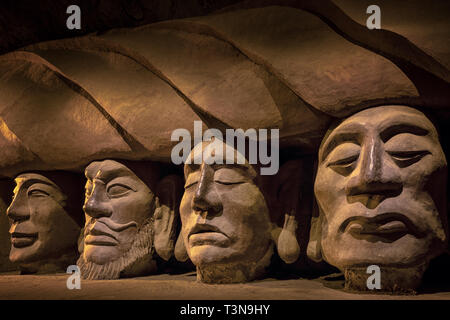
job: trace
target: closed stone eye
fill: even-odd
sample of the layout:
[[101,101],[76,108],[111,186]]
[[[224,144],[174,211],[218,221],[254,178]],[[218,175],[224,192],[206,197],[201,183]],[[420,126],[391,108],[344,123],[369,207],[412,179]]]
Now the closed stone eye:
[[245,183],[245,181],[227,181],[215,180],[215,182],[223,185],[233,185]]
[[336,172],[341,175],[346,176],[350,174],[355,168],[355,166],[356,162],[359,157],[359,154],[357,154],[330,162],[326,165]]
[[402,168],[410,166],[415,163],[419,161],[424,157],[429,154],[431,154],[432,153],[426,150],[419,150],[417,151],[387,151],[387,152],[392,158],[397,165]]
[[45,197],[50,195],[46,192],[42,190],[38,189],[32,189],[34,190],[29,190],[27,194],[29,195],[27,196],[38,197]]
[[112,197],[118,197],[123,196],[129,193],[129,192],[133,190],[129,187],[125,185],[121,184],[115,184],[109,187],[108,186],[107,193]]
[[188,189],[195,185],[199,182],[201,174],[201,172],[200,171],[196,171],[191,173],[187,176],[186,181],[184,187],[184,189]]
[[186,189],[187,189],[197,184],[199,182],[197,181],[193,181],[189,183],[186,183],[184,187]]
[[348,157],[334,161],[329,163],[328,166],[340,166],[344,167],[352,165],[358,158],[358,155],[355,155]]

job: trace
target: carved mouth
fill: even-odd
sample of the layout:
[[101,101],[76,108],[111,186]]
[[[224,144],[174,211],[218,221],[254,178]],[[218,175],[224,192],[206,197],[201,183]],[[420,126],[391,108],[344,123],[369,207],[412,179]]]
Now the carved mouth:
[[219,228],[212,225],[204,224],[196,224],[191,230],[189,234],[189,238],[190,237],[195,234],[210,233],[218,233],[222,234],[226,236]]
[[16,248],[22,248],[30,246],[36,241],[38,237],[38,233],[27,233],[13,232],[11,235],[11,241],[12,245]]
[[189,234],[188,238],[192,246],[209,245],[214,245],[223,246],[227,243],[228,237],[218,228],[212,225],[202,224],[196,224],[192,229]]
[[339,232],[348,233],[353,237],[357,239],[363,239],[372,242],[380,241],[389,243],[397,240],[408,234],[410,234],[418,238],[421,237],[421,234],[415,225],[405,215],[398,213],[386,213],[371,217],[366,217],[356,216],[346,219],[339,229]]
[[90,245],[109,246],[113,246],[117,245],[119,241],[115,235],[110,232],[110,228],[107,225],[100,221],[96,221],[92,226],[92,227],[87,229],[85,240],[85,244]]
[[109,236],[105,235],[101,236],[97,236],[89,235],[85,238],[85,244],[88,245],[107,246],[115,246],[119,243],[113,239]]

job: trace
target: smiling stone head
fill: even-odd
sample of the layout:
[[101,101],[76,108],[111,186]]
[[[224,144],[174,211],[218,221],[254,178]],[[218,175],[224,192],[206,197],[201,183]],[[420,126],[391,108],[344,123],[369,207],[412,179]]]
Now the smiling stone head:
[[82,190],[81,178],[74,174],[66,172],[41,172],[37,173],[23,173],[15,178],[14,198],[6,211],[11,223],[10,233],[11,239],[10,261],[18,264],[23,273],[45,273],[65,270],[67,266],[75,263],[77,256],[77,241],[82,223],[81,204],[80,205]]
[[404,106],[380,106],[361,111],[339,123],[328,132],[320,147],[318,168],[314,189],[320,213],[313,226],[307,254],[316,260],[321,258],[345,272],[347,289],[367,290],[366,281],[369,276],[366,272],[368,265],[379,265],[381,272],[381,289],[387,291],[416,289],[430,260],[444,251],[447,242],[446,191],[447,162],[434,125],[423,113],[413,108]]
[[82,277],[86,279],[114,279],[153,273],[157,271],[157,265],[155,253],[164,260],[169,260],[173,252],[177,218],[175,213],[177,193],[180,184],[176,176],[167,176],[159,182],[160,168],[154,163],[139,163],[128,161],[105,160],[93,162],[86,167],[85,174],[87,179],[84,209],[86,218],[83,239],[80,245],[81,255],[77,263],[80,267]]

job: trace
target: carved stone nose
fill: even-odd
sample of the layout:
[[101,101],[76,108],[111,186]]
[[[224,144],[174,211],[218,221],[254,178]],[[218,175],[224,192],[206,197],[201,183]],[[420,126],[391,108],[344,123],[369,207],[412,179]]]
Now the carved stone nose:
[[24,203],[24,199],[19,198],[21,197],[16,196],[12,201],[6,211],[7,216],[14,221],[20,221],[28,219],[30,216],[30,214],[28,206]]
[[194,196],[192,200],[192,210],[199,212],[207,212],[208,214],[212,214],[220,212],[222,210],[222,206],[219,195],[217,193],[214,187],[213,175],[214,173],[211,168],[204,166],[202,170],[201,176],[196,188]]
[[91,195],[87,199],[83,207],[84,212],[88,215],[94,218],[98,218],[108,216],[110,216],[112,213],[109,207],[106,203],[106,191],[104,185],[94,185]]
[[359,164],[354,174],[349,180],[345,188],[348,200],[350,203],[358,201],[362,203],[367,207],[372,209],[387,198],[398,196],[402,191],[403,186],[400,177],[398,173],[398,169],[390,165],[385,156],[385,152],[381,147],[381,141],[377,141],[373,139],[368,144],[362,152]]
[[222,206],[219,198],[215,190],[210,189],[198,194],[197,195],[197,191],[192,201],[192,209],[197,212],[207,212],[209,216],[211,214],[218,213],[222,210]]

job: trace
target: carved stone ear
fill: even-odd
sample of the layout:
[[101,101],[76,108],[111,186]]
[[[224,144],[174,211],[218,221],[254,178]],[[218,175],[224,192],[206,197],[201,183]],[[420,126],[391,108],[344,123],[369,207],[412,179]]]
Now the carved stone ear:
[[283,228],[278,238],[277,247],[278,253],[281,259],[288,264],[293,263],[299,258],[300,254],[300,246],[298,241],[296,235],[298,224],[296,218],[294,214],[285,214],[285,220]]
[[301,191],[300,185],[304,182],[302,181],[303,171],[303,161],[299,160],[293,160],[284,164],[275,178],[276,179],[277,201],[280,214],[284,215],[284,224],[276,242],[278,254],[283,261],[289,264],[294,262],[300,257],[300,245],[297,238],[298,220],[299,209],[301,200]]
[[154,214],[154,244],[156,253],[163,259],[167,261],[170,259],[173,254],[175,246],[177,226],[178,226],[179,216],[178,206],[182,188],[182,183],[181,178],[175,175],[171,175],[164,178],[159,182],[156,193],[157,195],[156,202],[156,206]]
[[321,249],[321,239],[322,221],[322,217],[319,213],[319,211],[317,207],[317,203],[315,203],[314,210],[314,214],[311,220],[311,225],[310,236],[307,248],[307,254],[308,258],[317,263],[322,262],[323,259]]
[[175,246],[175,257],[178,261],[183,262],[187,261],[189,257],[186,249],[182,235],[181,231],[180,233]]

